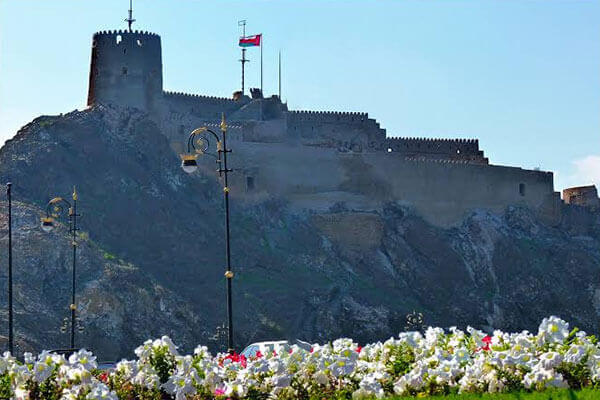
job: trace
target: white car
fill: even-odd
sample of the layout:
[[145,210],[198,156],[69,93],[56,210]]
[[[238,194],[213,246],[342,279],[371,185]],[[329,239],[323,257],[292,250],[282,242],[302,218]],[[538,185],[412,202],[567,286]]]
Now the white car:
[[247,346],[240,354],[245,356],[247,358],[255,357],[259,350],[261,354],[265,355],[274,351],[276,347],[283,348],[283,351],[289,351],[291,345],[295,344],[308,351],[312,348],[311,344],[300,340],[296,340],[292,342],[285,340],[278,341],[269,341],[259,342],[253,343]]

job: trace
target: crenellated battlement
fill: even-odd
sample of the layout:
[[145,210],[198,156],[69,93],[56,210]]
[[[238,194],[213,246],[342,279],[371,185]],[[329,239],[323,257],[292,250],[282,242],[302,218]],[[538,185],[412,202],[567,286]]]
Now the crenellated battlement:
[[304,121],[303,120],[331,122],[340,121],[366,121],[368,118],[368,113],[360,112],[350,112],[328,111],[293,110],[288,112],[288,120]]
[[141,31],[137,30],[131,31],[118,29],[120,30],[107,30],[95,32],[93,35],[94,37],[104,35],[112,35],[110,36],[119,35],[127,35],[148,36],[161,38],[158,34],[146,31]]
[[449,143],[464,144],[469,144],[478,145],[478,139],[452,138],[434,138],[412,137],[390,137],[386,138],[391,142],[417,142],[425,144]]
[[207,119],[220,118],[222,112],[227,115],[230,115],[241,108],[247,102],[243,100],[236,101],[231,98],[208,96],[179,92],[165,91],[163,94],[163,103],[166,109],[171,112],[188,113],[200,118]]
[[164,95],[167,97],[176,97],[178,96],[186,98],[196,99],[201,101],[226,102],[236,102],[231,98],[222,97],[214,96],[209,96],[196,94],[192,94],[183,92],[168,91],[164,91]]
[[397,152],[402,154],[409,158],[414,159],[424,158],[437,160],[460,161],[464,161],[468,163],[487,164],[488,160],[484,156],[484,152],[479,150],[479,143],[477,139],[429,138],[407,137],[391,137],[386,139],[383,145],[385,150],[389,152]]

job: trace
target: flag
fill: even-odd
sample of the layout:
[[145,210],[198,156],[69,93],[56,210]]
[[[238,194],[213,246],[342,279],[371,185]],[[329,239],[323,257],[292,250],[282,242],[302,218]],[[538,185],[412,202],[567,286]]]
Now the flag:
[[248,47],[261,46],[261,44],[262,34],[258,34],[252,36],[240,37],[239,42],[239,46],[242,47]]

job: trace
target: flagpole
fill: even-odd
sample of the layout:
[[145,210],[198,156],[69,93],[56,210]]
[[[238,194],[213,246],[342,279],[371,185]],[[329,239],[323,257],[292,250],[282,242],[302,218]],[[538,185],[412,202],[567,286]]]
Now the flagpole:
[[261,34],[260,40],[261,56],[261,66],[260,71],[261,93],[263,96],[264,98],[263,85],[263,53],[264,37],[262,33]]
[[279,72],[278,87],[279,100],[281,101],[281,51],[279,51],[279,59],[278,68]]

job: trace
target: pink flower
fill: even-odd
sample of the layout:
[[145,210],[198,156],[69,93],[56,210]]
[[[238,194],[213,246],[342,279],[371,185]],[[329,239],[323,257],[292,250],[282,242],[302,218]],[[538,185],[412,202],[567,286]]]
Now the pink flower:
[[216,388],[215,391],[215,396],[221,396],[225,394],[225,392],[224,388]]
[[478,349],[476,350],[480,350],[489,351],[490,349],[490,345],[492,341],[492,338],[488,335],[486,335],[482,340],[482,341],[485,345]]
[[109,373],[107,372],[103,372],[103,373],[99,375],[99,379],[104,383],[108,383],[108,379]]
[[356,350],[357,353],[360,353],[362,350],[362,346],[359,345]]

